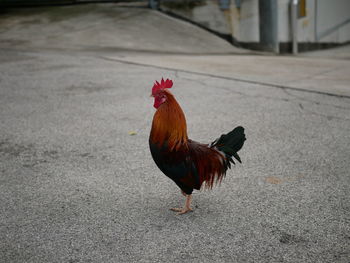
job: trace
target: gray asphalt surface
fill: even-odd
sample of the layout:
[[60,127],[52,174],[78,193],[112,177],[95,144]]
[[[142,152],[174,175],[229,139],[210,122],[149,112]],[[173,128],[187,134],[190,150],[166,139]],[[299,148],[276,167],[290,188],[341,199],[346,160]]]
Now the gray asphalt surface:
[[[7,41],[0,54],[0,262],[282,262],[349,262],[350,234],[349,160],[350,154],[350,99],[342,97],[271,87],[223,78],[113,60],[116,54],[110,50],[48,48],[39,50],[35,47],[22,45],[10,48]],[[240,153],[243,163],[229,171],[223,183],[211,191],[195,192],[193,202],[194,212],[178,217],[169,208],[183,205],[184,199],[176,185],[161,173],[152,160],[148,147],[148,137],[154,112],[152,100],[149,96],[153,82],[163,77],[174,79],[173,91],[186,114],[190,138],[204,142],[209,142],[238,125],[246,127],[247,142]]]

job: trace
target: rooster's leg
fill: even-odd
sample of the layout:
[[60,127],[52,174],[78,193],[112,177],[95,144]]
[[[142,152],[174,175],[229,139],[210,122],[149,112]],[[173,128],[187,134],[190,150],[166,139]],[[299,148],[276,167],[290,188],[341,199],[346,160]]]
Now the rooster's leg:
[[182,208],[173,208],[170,210],[177,212],[179,212],[178,215],[184,214],[193,210],[191,208],[192,195],[186,195],[186,197],[185,206]]

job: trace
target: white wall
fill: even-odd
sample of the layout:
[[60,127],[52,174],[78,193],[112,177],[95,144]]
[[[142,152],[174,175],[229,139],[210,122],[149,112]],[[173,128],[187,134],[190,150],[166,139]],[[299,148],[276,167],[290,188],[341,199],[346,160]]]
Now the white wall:
[[[317,15],[316,32],[319,35],[323,35],[324,32],[335,27],[345,21],[350,19],[350,0],[331,0],[333,1],[325,0],[317,0],[317,8],[316,13]],[[344,42],[350,40],[350,22],[336,30],[332,33],[318,39],[323,42]]]
[[[350,40],[350,23],[342,27],[328,35],[317,39],[317,35],[321,34],[329,29],[350,18],[350,0],[306,0],[306,17],[300,18],[298,20],[298,40],[299,42],[342,43]],[[234,37],[240,41],[245,42],[259,42],[259,23],[258,0],[243,0],[239,16],[238,18],[234,14],[233,24],[235,29],[234,32]],[[278,0],[278,37],[280,42],[291,42],[290,16],[290,0]]]
[[[315,42],[315,0],[306,0],[306,17],[299,18],[297,23],[298,27],[298,42]],[[290,13],[290,0],[278,0],[278,9],[279,7],[278,16],[278,20],[279,24],[278,26],[279,42],[290,42],[292,38],[291,28]]]
[[[244,42],[259,42],[259,19],[258,0],[243,0],[239,13],[234,11],[233,16],[234,37],[239,41]],[[235,1],[230,0],[233,2]]]
[[[225,34],[231,34],[233,31],[233,35],[239,42],[259,42],[259,0],[241,0],[241,9],[235,8],[235,1],[231,0],[231,8],[225,11],[220,9],[218,0],[207,0],[191,9],[176,9],[171,11],[188,18],[218,32]],[[350,19],[350,0],[306,0],[306,17],[298,18],[298,42],[313,43],[317,42],[322,43],[341,43],[350,41],[350,23],[341,27],[330,34],[317,38],[317,36],[321,35],[328,30],[341,23]],[[290,9],[290,4],[291,0],[277,0],[278,8],[278,36],[279,42],[291,42]],[[166,0],[161,1],[163,9],[167,10]]]
[[289,4],[289,0],[278,0],[278,34],[279,42],[285,42],[290,41],[291,37],[290,26]]

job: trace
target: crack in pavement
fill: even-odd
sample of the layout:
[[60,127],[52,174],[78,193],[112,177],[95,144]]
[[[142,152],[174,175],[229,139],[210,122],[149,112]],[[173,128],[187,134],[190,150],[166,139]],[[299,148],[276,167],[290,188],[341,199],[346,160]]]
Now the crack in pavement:
[[110,58],[102,56],[98,56],[99,58],[104,60],[118,62],[120,63],[133,65],[147,67],[156,68],[166,70],[182,72],[186,73],[199,75],[222,79],[231,80],[239,82],[247,83],[252,84],[276,88],[286,90],[286,89],[291,90],[302,92],[325,95],[340,98],[345,98],[350,99],[350,95],[341,95],[322,91],[303,89],[304,88],[299,88],[288,86],[276,84],[257,81],[237,78],[234,77],[220,76],[209,73],[206,73],[193,71],[181,69],[176,69],[168,67],[159,66],[142,63],[130,61],[114,58]]
[[294,99],[299,100],[305,101],[313,104],[320,105],[329,106],[340,109],[350,110],[350,107],[347,107],[336,105],[331,104],[327,103],[322,103],[318,101],[315,101],[307,99],[304,97],[300,97],[296,95],[291,93],[288,91],[284,89],[283,91],[287,94],[294,98]]

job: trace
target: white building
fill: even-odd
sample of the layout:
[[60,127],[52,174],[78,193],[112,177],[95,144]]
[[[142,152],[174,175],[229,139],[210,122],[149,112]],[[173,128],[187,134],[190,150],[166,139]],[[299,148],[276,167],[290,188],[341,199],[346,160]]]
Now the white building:
[[[232,36],[236,42],[244,47],[263,49],[262,33],[261,26],[271,26],[262,20],[261,7],[263,4],[268,5],[273,3],[273,8],[269,10],[268,18],[270,14],[274,15],[274,19],[275,33],[274,38],[277,44],[276,52],[290,52],[291,50],[293,33],[291,19],[291,4],[293,0],[203,0],[205,1],[195,0],[191,7],[177,8],[173,7],[168,3],[191,2],[191,0],[184,1],[180,0],[161,0],[161,7],[166,10],[187,18],[205,27],[225,36]],[[297,38],[299,50],[305,50],[314,49],[346,43],[350,41],[350,0],[298,0]],[[269,27],[267,31],[269,34]]]
[[[299,13],[297,21],[297,38],[299,45],[303,45],[311,47],[316,47],[323,44],[340,44],[350,41],[350,0],[307,0],[299,1]],[[259,24],[259,0],[241,0],[240,9],[233,4],[231,8],[232,17],[233,33],[234,38],[243,43],[257,43],[260,41]],[[278,41],[282,46],[292,42],[291,11],[291,0],[276,0],[278,9],[277,12],[277,33]]]

